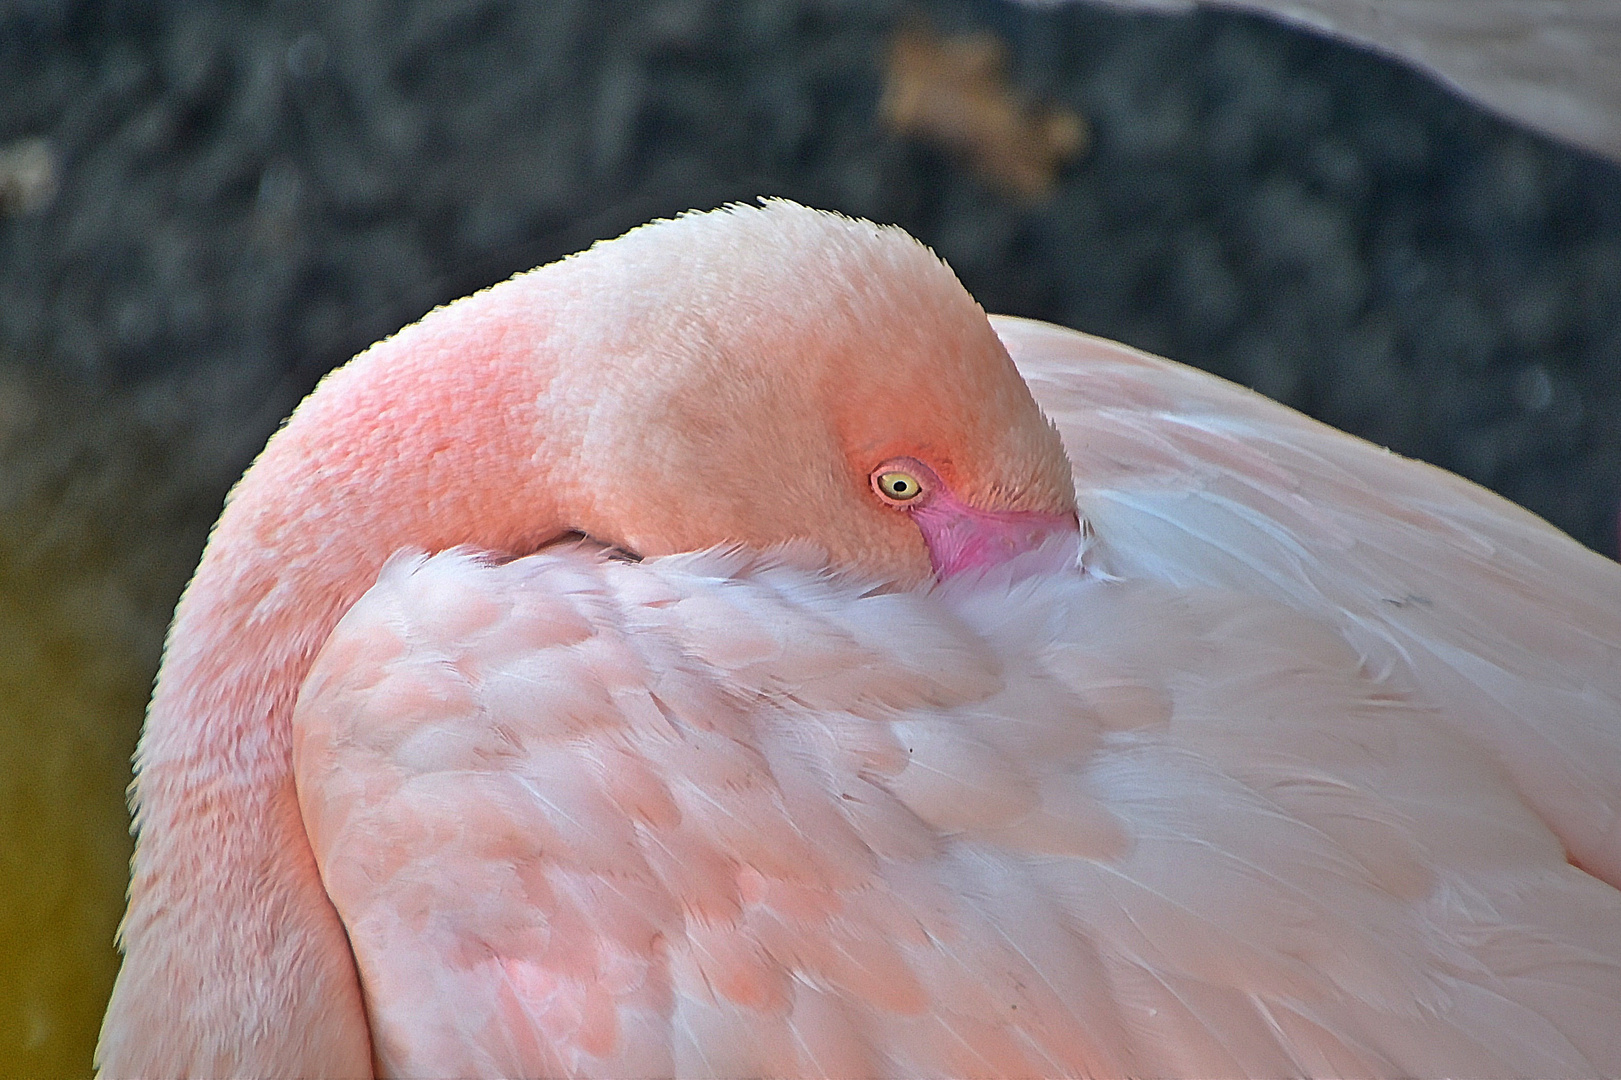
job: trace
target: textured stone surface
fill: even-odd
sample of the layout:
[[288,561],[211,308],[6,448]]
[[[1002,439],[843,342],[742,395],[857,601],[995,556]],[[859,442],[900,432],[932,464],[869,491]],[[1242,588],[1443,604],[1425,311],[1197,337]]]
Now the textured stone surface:
[[[1522,0],[1198,0],[1213,5],[1270,14],[1309,30],[1328,33],[1383,51],[1418,66],[1506,116],[1621,161],[1621,0],[1561,0],[1557,3],[1527,3]],[[1101,0],[1114,6],[1161,11],[1189,11],[1196,0]],[[1065,0],[1023,0],[1035,4],[1059,3]]]
[[217,412],[233,440],[213,480],[217,485],[320,372],[436,303],[656,215],[769,192],[905,225],[936,246],[991,308],[1036,315],[1116,336],[1239,379],[1331,421],[1494,486],[1606,551],[1621,477],[1621,435],[1612,423],[1621,370],[1621,175],[1614,167],[1508,127],[1396,65],[1242,15],[1126,16],[1081,5],[1045,11],[945,0],[928,8],[940,29],[992,28],[1009,40],[1022,88],[1078,108],[1096,127],[1095,147],[1044,206],[1019,207],[946,156],[890,138],[873,116],[896,5],[815,0],[716,2],[221,4],[29,3],[0,8],[0,145],[43,136],[56,154],[55,199],[0,221],[0,353],[115,389],[155,378],[192,385],[179,409]]

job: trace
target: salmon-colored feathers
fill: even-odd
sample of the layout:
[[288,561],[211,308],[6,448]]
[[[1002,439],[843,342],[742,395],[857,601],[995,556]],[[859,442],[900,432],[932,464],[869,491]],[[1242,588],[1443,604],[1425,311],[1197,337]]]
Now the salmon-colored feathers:
[[[121,971],[97,1053],[107,1075],[1604,1075],[1621,1073],[1621,806],[1621,569],[1467,482],[1378,450],[1205,375],[1052,326],[986,318],[938,258],[901,232],[776,201],[657,223],[434,312],[332,374],[292,417],[234,491],[178,612],[138,756],[136,852]],[[897,461],[928,491],[882,486]]]

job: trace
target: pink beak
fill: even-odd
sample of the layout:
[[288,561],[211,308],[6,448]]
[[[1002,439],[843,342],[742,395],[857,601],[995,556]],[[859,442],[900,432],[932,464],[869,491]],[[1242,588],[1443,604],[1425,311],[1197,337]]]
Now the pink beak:
[[[924,538],[937,576],[944,579],[969,571],[982,571],[1039,550],[1042,556],[1023,569],[1033,572],[1058,571],[1075,567],[1078,554],[1079,524],[1075,514],[1054,514],[1026,511],[983,511],[956,500],[947,490],[939,489],[929,494],[925,503],[909,510]],[[1072,538],[1076,543],[1060,543],[1061,538]]]

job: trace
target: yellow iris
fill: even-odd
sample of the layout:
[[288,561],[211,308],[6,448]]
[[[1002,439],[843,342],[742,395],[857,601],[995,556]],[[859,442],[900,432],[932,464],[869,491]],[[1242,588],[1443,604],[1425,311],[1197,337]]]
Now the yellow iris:
[[883,472],[877,479],[877,485],[882,494],[896,501],[909,501],[921,493],[921,485],[915,477],[906,472],[897,470]]

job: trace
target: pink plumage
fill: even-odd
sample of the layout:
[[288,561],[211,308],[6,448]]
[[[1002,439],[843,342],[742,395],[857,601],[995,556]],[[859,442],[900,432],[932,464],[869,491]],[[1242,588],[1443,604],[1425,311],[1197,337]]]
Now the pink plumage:
[[662,223],[447,308],[372,351],[315,393],[240,485],[180,612],[142,748],[141,836],[121,973],[100,1050],[106,1073],[626,1076],[1612,1075],[1621,1071],[1621,795],[1621,569],[1476,486],[1369,446],[1212,377],[1054,326],[984,317],[928,252],[900,233],[775,203]]

